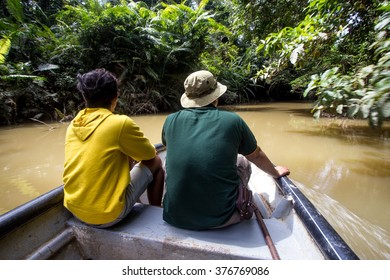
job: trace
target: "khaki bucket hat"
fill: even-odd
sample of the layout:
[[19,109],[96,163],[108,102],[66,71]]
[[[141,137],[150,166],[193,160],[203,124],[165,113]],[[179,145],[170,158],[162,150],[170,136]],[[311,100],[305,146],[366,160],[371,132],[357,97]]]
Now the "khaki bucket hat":
[[202,107],[207,105],[211,103],[217,99],[225,93],[227,89],[227,87],[218,82],[211,72],[205,70],[201,70],[193,73],[188,76],[184,83],[185,93],[182,94],[181,99],[181,105],[185,108],[198,107]]

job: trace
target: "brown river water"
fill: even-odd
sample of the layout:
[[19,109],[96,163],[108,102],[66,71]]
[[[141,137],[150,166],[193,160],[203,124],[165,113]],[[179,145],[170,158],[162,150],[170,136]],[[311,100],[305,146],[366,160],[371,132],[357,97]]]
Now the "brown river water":
[[[386,122],[381,130],[373,130],[368,127],[367,121],[334,119],[326,119],[314,120],[310,113],[310,104],[300,103],[271,103],[267,104],[244,105],[222,108],[237,112],[246,121],[257,137],[259,145],[275,164],[287,166],[291,171],[290,177],[313,203],[361,259],[390,259],[390,122]],[[24,125],[5,127],[0,127],[0,215],[62,184],[64,138],[68,124],[54,123],[46,124],[34,123]],[[161,142],[161,130],[166,114],[132,117],[154,144]]]

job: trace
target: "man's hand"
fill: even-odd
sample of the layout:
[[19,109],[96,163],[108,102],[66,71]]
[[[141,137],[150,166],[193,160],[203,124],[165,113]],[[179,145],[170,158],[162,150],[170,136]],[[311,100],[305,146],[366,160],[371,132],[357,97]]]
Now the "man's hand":
[[290,170],[288,168],[281,166],[275,166],[275,168],[278,172],[279,173],[279,177],[277,178],[283,177],[281,176],[286,176],[290,174]]

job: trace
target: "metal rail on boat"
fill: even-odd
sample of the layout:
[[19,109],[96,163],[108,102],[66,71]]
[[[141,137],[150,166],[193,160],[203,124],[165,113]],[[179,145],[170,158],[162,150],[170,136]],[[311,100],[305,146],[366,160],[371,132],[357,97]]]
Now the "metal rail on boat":
[[302,221],[324,255],[331,260],[358,260],[359,258],[345,242],[324,217],[320,214],[316,208],[287,176],[285,176],[276,180],[280,188],[284,194],[293,196],[294,202],[294,209]]
[[63,185],[62,185],[40,196],[35,199],[28,202],[0,216],[0,238],[12,231],[23,225],[42,213],[51,208],[55,205],[62,202],[64,197],[63,190]]

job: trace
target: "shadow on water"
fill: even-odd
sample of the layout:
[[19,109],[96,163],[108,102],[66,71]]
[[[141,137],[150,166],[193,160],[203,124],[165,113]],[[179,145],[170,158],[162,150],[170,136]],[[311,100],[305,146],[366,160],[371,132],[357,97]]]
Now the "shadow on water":
[[221,106],[220,108],[224,110],[236,112],[284,112],[288,114],[291,114],[296,115],[302,117],[306,117],[310,119],[314,118],[313,117],[311,113],[310,105],[305,103],[297,103],[302,106],[304,107],[300,108],[294,108],[282,107],[284,106],[279,107],[277,107],[281,105],[269,104],[265,104],[263,103],[259,105],[254,104],[244,105],[229,105]]
[[[263,106],[262,107],[254,106],[248,106],[242,105],[238,106],[230,105],[226,105],[224,106],[220,106],[219,109],[234,112],[264,112],[271,111],[275,110],[275,109],[271,107],[267,107]],[[277,108],[276,110],[278,110]]]
[[303,134],[309,136],[315,136],[333,138],[343,141],[350,144],[368,145],[372,146],[373,145],[383,146],[383,141],[390,141],[390,127],[388,122],[382,128],[378,128],[374,129],[369,127],[367,123],[362,123],[362,121],[351,120],[347,119],[322,119],[318,121],[316,126],[313,126],[307,129],[305,128],[300,128],[292,130],[289,130],[289,132]]

